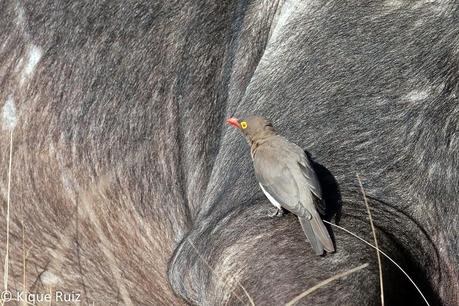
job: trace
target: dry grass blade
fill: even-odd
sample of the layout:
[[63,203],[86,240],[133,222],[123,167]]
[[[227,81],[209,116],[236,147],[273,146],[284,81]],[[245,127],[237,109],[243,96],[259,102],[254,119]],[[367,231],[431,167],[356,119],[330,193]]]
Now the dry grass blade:
[[[198,250],[194,245],[188,238],[187,240],[188,242],[192,247],[195,251],[199,257],[208,268],[213,273],[220,279],[224,278],[221,276],[216,272],[214,270],[207,262],[204,257],[200,254]],[[251,305],[254,306],[255,306],[255,304],[253,300],[245,288],[236,280],[235,280],[238,285],[244,292],[248,298]],[[237,299],[243,303],[244,303],[240,296],[234,293]]]
[[368,267],[368,263],[366,263],[359,266],[344,272],[335,275],[319,283],[305,291],[287,303],[285,306],[291,306],[298,302],[301,299],[315,291],[328,284],[333,281],[351,274],[367,267]]
[[[22,229],[22,257],[23,277],[23,281],[22,292],[27,293],[28,293],[27,282],[27,277],[26,273],[27,269],[27,262],[32,246],[31,246],[26,250],[25,228],[24,225],[24,207],[22,207],[21,227]],[[25,302],[27,301],[22,300],[20,304],[22,306],[30,304],[31,303]]]
[[[4,273],[4,287],[5,293],[8,289],[9,257],[9,235],[10,229],[9,231],[10,223],[10,203],[11,181],[12,162],[13,150],[13,129],[11,129],[10,134],[9,160],[8,170],[8,174],[7,197],[7,201],[6,224],[6,248],[5,252]],[[6,300],[2,300],[2,306],[4,305],[5,301]]]
[[380,284],[381,300],[381,305],[383,306],[385,305],[384,300],[384,287],[383,282],[382,269],[381,258],[379,250],[378,242],[375,229],[373,222],[372,216],[365,192],[360,178],[358,173],[356,174],[361,190],[369,217],[369,219],[373,235],[375,245],[377,252],[377,256],[379,271]]
[[426,304],[426,305],[430,306],[430,305],[425,297],[419,288],[409,275],[402,269],[400,265],[395,262],[391,257],[381,250],[376,248],[376,247],[362,238],[348,230],[338,225],[337,225],[325,220],[323,220],[323,222],[344,231],[349,234],[360,240],[369,246],[375,249],[389,260],[404,274],[417,290],[418,292],[421,296]]

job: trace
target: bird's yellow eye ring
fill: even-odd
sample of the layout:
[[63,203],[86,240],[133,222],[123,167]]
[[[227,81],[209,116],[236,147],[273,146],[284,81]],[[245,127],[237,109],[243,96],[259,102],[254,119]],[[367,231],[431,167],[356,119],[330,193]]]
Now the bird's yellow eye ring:
[[247,123],[244,121],[241,122],[241,127],[242,129],[246,129],[247,127]]

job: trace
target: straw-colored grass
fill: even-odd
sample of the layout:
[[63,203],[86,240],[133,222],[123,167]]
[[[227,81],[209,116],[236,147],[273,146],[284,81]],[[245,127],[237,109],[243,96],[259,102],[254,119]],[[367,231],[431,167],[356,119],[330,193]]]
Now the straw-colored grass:
[[337,274],[329,278],[322,281],[310,288],[305,291],[284,305],[287,306],[292,306],[298,302],[298,301],[317,290],[338,279],[344,277],[368,267],[369,263],[366,263],[359,266],[343,272]]
[[[6,225],[6,245],[5,250],[4,273],[3,277],[4,279],[4,292],[8,291],[8,287],[9,265],[9,247],[10,225],[10,211],[11,189],[11,174],[12,168],[13,146],[13,133],[14,129],[10,129],[10,134],[9,159],[8,170],[7,197]],[[2,300],[2,306],[4,305],[5,301],[6,300]]]
[[426,304],[426,305],[430,306],[430,305],[420,289],[419,288],[409,275],[403,270],[400,265],[395,262],[392,258],[380,249],[378,249],[373,245],[364,239],[352,232],[338,225],[332,223],[325,220],[322,220],[326,223],[347,233],[358,239],[364,243],[378,251],[381,254],[393,263],[407,278],[413,285],[423,299]]
[[373,222],[372,216],[369,205],[367,199],[359,174],[356,174],[364,200],[369,218],[370,224],[372,230],[375,246],[377,250],[376,254],[377,254],[378,267],[379,269],[380,287],[381,305],[383,306],[385,305],[384,300],[384,289],[383,280],[382,269],[381,258],[379,250],[378,242],[375,229]]

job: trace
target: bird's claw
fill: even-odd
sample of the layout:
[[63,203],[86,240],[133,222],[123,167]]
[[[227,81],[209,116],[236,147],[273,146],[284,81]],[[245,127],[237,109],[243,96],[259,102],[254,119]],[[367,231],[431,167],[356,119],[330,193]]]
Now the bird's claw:
[[271,218],[276,217],[282,217],[284,213],[282,208],[279,209],[277,208],[276,207],[274,211],[271,210],[271,211],[272,212],[267,215]]

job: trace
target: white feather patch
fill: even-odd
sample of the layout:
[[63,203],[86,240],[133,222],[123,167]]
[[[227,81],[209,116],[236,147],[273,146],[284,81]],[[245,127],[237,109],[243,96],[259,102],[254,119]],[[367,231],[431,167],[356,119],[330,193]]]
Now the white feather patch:
[[281,205],[266,191],[260,183],[259,184],[263,192],[268,199],[271,203],[271,204],[275,206],[276,208],[281,209]]

